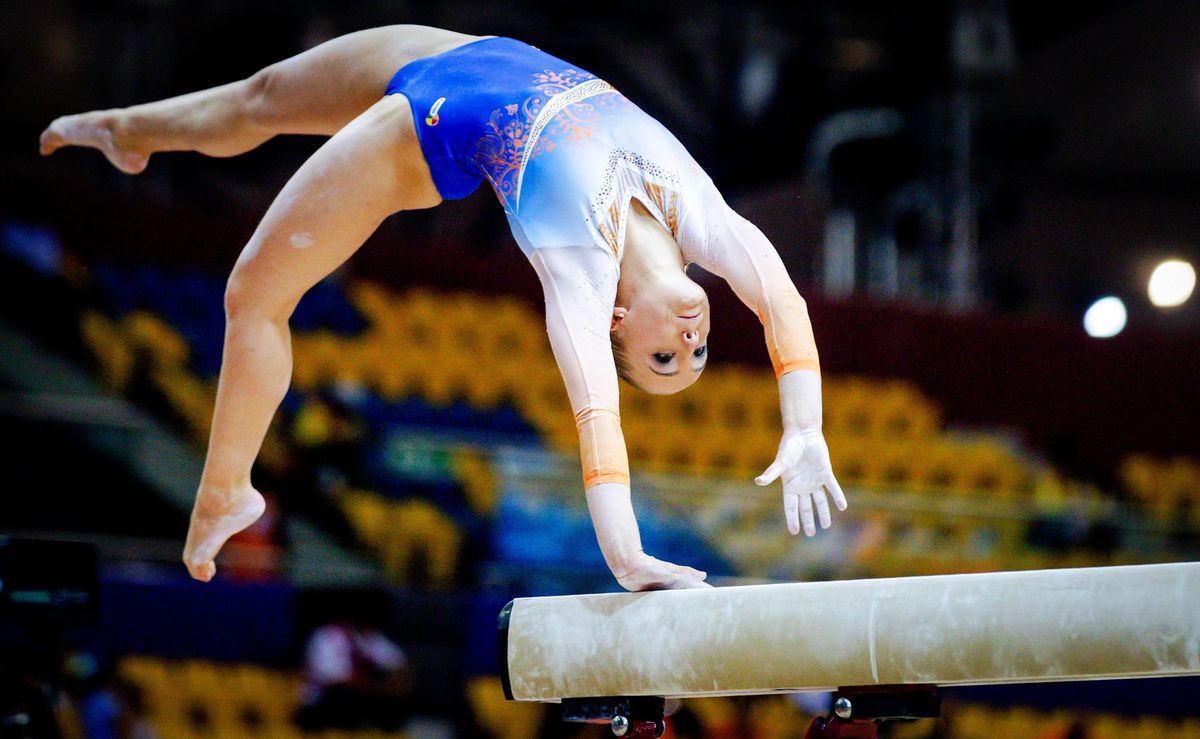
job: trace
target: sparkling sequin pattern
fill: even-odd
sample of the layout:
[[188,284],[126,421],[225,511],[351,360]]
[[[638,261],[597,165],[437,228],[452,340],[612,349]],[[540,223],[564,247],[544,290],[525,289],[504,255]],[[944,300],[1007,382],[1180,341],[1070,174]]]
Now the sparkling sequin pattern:
[[616,148],[610,154],[601,186],[592,200],[591,207],[597,228],[614,253],[619,255],[624,236],[624,223],[625,207],[632,195],[640,193],[646,195],[644,203],[668,229],[674,238],[678,238],[679,213],[679,181],[676,173],[649,160],[640,154],[623,148]]

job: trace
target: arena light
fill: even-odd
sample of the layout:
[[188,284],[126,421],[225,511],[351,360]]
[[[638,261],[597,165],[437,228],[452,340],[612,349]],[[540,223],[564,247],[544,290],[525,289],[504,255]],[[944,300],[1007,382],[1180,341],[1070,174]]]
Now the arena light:
[[1147,288],[1148,296],[1152,304],[1161,308],[1175,307],[1187,301],[1196,286],[1196,273],[1194,267],[1186,261],[1175,259],[1162,261],[1155,269],[1149,280]]
[[1110,338],[1120,333],[1126,325],[1127,313],[1124,303],[1118,298],[1114,296],[1106,296],[1095,301],[1086,311],[1083,320],[1084,327],[1089,336],[1096,338]]

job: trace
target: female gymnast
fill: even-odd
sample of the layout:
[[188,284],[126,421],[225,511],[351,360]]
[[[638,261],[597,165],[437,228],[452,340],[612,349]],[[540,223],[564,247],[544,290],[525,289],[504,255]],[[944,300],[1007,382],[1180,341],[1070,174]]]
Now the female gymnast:
[[545,294],[547,330],[577,421],[587,503],[604,559],[621,586],[631,590],[706,586],[704,572],[652,558],[643,551],[632,506],[627,457],[618,414],[618,375],[649,393],[673,393],[692,385],[706,365],[710,307],[705,293],[684,271],[693,262],[724,278],[762,322],[779,389],[784,433],[775,460],[754,482],[765,486],[782,476],[785,517],[791,534],[830,526],[827,492],[841,511],[847,505],[832,471],[822,432],[821,388],[817,353],[807,310],[777,253],[760,231],[728,207],[709,178],[669,132],[603,80],[512,38],[471,36],[429,27],[391,26],[345,35],[227,85],[152,103],[58,118],[41,135],[43,156],[65,146],[93,146],[124,173],[141,173],[153,153],[184,150],[234,157],[280,134],[320,134],[332,137],[296,172],[271,205],[233,268],[225,293],[226,333],[211,435],[182,559],[193,577],[207,582],[215,575],[214,558],[226,540],[261,516],[265,503],[250,481],[251,466],[291,379],[289,317],[305,291],[345,261],[388,215],[465,197],[487,179],[504,208],[515,238],[540,278]]

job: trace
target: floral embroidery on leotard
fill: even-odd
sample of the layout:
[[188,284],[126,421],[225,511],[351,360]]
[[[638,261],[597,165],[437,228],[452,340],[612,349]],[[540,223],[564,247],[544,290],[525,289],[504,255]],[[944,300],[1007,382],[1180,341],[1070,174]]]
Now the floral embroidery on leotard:
[[[585,98],[566,105],[554,115],[553,127],[542,124],[548,131],[540,135],[533,129],[539,115],[547,103],[557,95],[568,92],[584,83],[599,80],[593,74],[570,68],[559,72],[548,70],[533,74],[532,85],[538,91],[521,102],[508,104],[493,111],[489,118],[484,136],[477,141],[474,156],[491,183],[497,195],[506,206],[513,206],[520,190],[519,181],[523,165],[530,160],[553,150],[561,144],[587,142],[593,134],[593,124],[599,119],[602,109],[624,100],[620,95],[603,95]],[[525,152],[533,138],[533,149]]]

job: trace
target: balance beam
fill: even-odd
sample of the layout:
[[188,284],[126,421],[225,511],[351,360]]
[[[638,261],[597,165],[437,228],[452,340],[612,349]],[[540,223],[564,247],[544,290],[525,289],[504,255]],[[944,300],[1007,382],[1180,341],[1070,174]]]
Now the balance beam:
[[499,637],[502,677],[507,697],[520,701],[556,702],[577,698],[692,697],[825,690],[852,686],[905,685],[942,686],[1190,675],[1200,675],[1200,563],[1171,564],[746,586],[657,592],[518,598],[501,612]]

